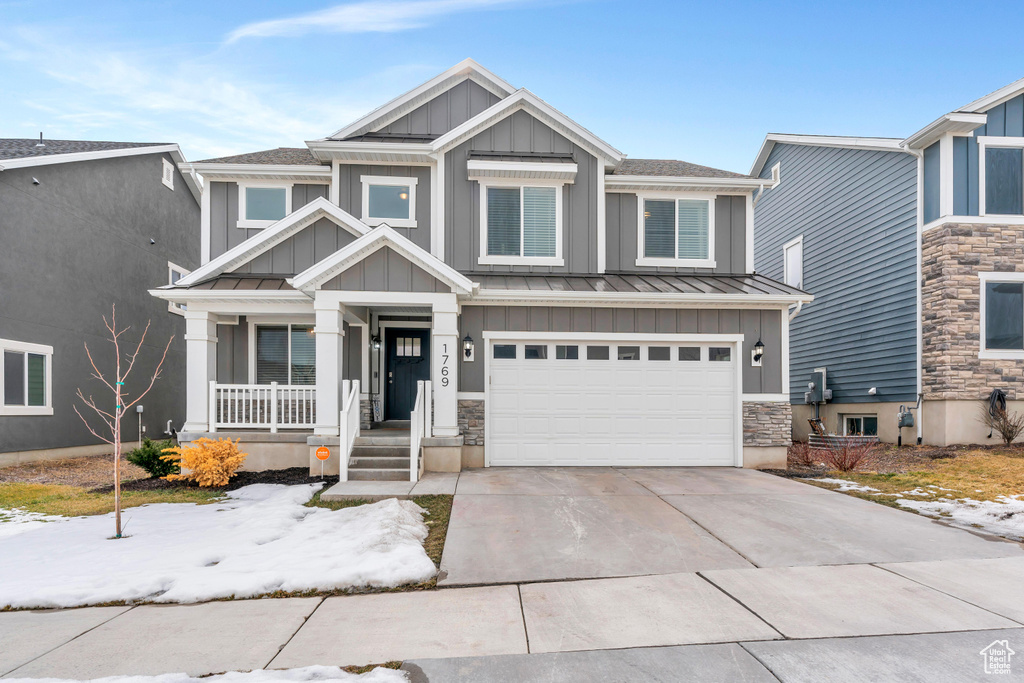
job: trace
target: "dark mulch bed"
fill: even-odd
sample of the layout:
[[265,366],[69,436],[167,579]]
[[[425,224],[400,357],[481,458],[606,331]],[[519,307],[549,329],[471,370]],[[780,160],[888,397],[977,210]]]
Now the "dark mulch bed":
[[[242,471],[237,473],[226,487],[214,487],[207,490],[232,491],[253,484],[277,484],[290,485],[327,482],[328,478],[321,480],[320,475],[310,476],[308,468],[304,467],[298,467],[281,470],[271,470],[259,472]],[[150,478],[123,482],[121,488],[126,491],[141,491],[172,488],[198,488],[197,484],[187,481],[170,481],[158,478]],[[92,489],[92,493],[106,493],[113,490],[113,485]]]

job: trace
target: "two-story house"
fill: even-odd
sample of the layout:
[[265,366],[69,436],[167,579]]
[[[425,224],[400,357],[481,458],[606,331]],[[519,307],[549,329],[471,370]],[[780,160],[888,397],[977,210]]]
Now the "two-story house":
[[145,388],[169,338],[174,337],[159,382],[143,403],[143,411],[123,417],[124,441],[134,441],[138,432],[157,438],[181,426],[185,408],[185,325],[180,308],[151,298],[146,290],[172,282],[199,264],[199,248],[192,228],[200,218],[200,189],[197,178],[178,169],[184,158],[176,144],[61,140],[41,139],[0,139],[0,398],[0,466],[38,460],[110,453],[110,447],[92,435],[74,411],[77,390],[102,402],[107,389],[94,377],[83,345],[88,344],[104,372],[112,373],[112,352],[103,318],[110,318],[112,304],[116,304],[119,327],[132,326],[121,342],[136,343],[148,320],[152,324],[136,368],[125,389],[136,395]]
[[941,117],[906,138],[864,138],[768,134],[750,174],[780,182],[755,199],[756,270],[812,292],[816,298],[791,325],[791,383],[795,438],[805,439],[814,408],[803,401],[815,371],[823,368],[834,400],[819,407],[830,432],[877,434],[884,441],[897,441],[899,408],[920,405],[913,428],[902,429],[903,440],[942,445],[985,442],[990,431],[978,420],[982,404],[996,388],[1006,391],[1011,411],[1024,409],[1019,387],[1024,377],[1024,180],[1024,78]]
[[[316,463],[311,453],[324,444],[332,451],[329,469],[346,476],[356,421],[364,429],[411,420],[413,458],[419,460],[418,436],[428,431],[421,468],[442,469],[490,465],[782,465],[790,436],[787,309],[812,297],[753,272],[753,194],[772,181],[676,161],[631,159],[527,90],[515,88],[469,59],[328,136],[307,142],[305,148],[271,150],[190,164],[207,181],[202,204],[202,267],[153,295],[187,307],[188,411],[183,440],[227,432],[242,439],[253,467],[288,467]],[[387,462],[370,476],[393,476],[398,468]]]

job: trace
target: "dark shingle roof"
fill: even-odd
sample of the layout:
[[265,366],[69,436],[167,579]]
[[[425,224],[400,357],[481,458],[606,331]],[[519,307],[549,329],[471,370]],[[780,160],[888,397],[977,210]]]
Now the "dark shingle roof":
[[33,138],[31,139],[0,139],[0,160],[9,159],[16,159],[63,154],[86,152],[105,151],[164,145],[172,143],[152,143],[68,140],[55,140],[43,139],[43,146],[38,146],[40,140]]
[[195,163],[255,164],[292,165],[308,165],[317,166],[321,165],[310,152],[308,148],[275,148],[277,149],[266,150],[225,157],[206,159]]
[[631,159],[627,158],[614,170],[613,175],[684,177],[744,178],[749,176],[741,174],[676,160],[642,159]]

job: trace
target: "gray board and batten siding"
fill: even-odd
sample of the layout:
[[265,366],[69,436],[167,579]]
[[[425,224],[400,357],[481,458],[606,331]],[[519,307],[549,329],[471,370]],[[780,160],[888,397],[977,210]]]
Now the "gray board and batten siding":
[[417,180],[415,190],[415,213],[416,227],[395,227],[394,230],[428,252],[431,250],[431,203],[430,166],[400,166],[341,164],[339,168],[339,206],[358,219],[362,219],[362,176],[413,177]]
[[977,137],[982,136],[1005,137],[1024,137],[1024,95],[1019,95],[987,111],[987,124],[975,130],[972,137],[953,137],[953,211],[955,215],[979,216],[979,153]]
[[638,244],[638,222],[639,218],[638,195],[630,193],[608,192],[606,198],[607,248],[607,269],[611,272],[693,273],[740,274],[746,272],[746,196],[719,195],[715,202],[715,269],[657,267],[636,265]]
[[[484,392],[484,356],[487,352],[482,341],[484,332],[520,331],[562,333],[744,334],[743,348],[739,360],[743,373],[743,392],[753,394],[782,392],[781,311],[775,310],[562,307],[558,306],[483,306],[464,305],[460,319],[460,336],[468,335],[479,342],[475,361],[469,362],[460,356],[459,390],[466,392]],[[754,344],[760,336],[766,348],[762,367],[751,367],[748,360]]]
[[[598,174],[605,171],[597,158],[525,111],[519,110],[447,152],[444,164],[445,262],[462,272],[597,273],[597,246],[596,215],[598,184]],[[493,152],[548,152],[572,154],[578,169],[574,183],[563,186],[562,245],[563,266],[532,266],[482,265],[478,263],[480,252],[480,189],[477,180],[469,180],[467,166],[469,154],[478,151]]]
[[[906,153],[776,143],[763,168],[762,177],[769,178],[773,164],[781,163],[782,183],[761,197],[755,211],[755,266],[758,273],[780,281],[784,279],[783,245],[803,234],[803,288],[815,296],[790,325],[791,400],[800,404],[814,368],[827,367],[827,382],[836,402],[912,402],[916,400],[917,371],[916,304],[916,202],[917,160]],[[878,394],[868,395],[873,386]]]
[[500,98],[475,82],[467,79],[384,127],[379,132],[392,135],[399,134],[421,135],[436,137],[442,135],[499,102]]

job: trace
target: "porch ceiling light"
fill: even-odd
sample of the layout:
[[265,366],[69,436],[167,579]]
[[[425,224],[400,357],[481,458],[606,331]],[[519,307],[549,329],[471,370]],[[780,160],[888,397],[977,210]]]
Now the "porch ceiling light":
[[753,359],[755,362],[760,361],[763,355],[765,346],[759,337],[753,348],[754,354]]
[[464,354],[466,358],[470,358],[472,356],[474,347],[474,341],[471,336],[467,334],[462,341]]
[[381,339],[379,334],[374,334],[371,339],[373,350],[378,351],[381,347]]

